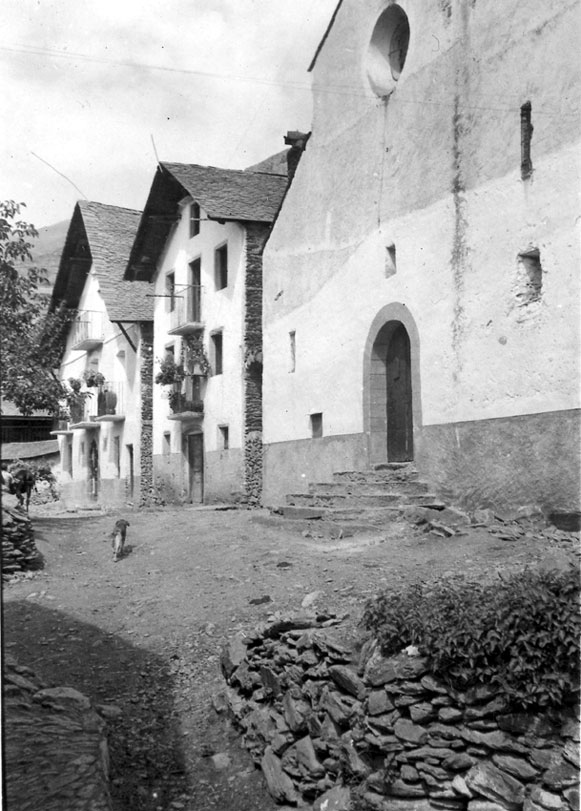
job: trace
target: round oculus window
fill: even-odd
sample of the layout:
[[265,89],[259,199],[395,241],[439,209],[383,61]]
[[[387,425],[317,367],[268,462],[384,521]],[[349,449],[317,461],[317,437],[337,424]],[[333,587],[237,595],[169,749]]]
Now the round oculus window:
[[380,16],[374,28],[367,53],[367,76],[373,91],[380,96],[386,95],[393,90],[401,74],[405,63],[408,50],[410,31],[408,17],[400,6],[393,4],[388,7]]

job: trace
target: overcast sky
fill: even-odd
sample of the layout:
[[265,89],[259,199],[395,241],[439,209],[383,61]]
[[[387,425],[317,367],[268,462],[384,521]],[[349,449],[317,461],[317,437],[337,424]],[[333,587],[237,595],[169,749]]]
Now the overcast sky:
[[25,217],[38,227],[69,218],[78,198],[142,209],[155,171],[156,161],[151,139],[152,134],[160,159],[242,169],[284,148],[283,136],[289,129],[311,129],[310,75],[306,71],[336,5],[334,0],[175,0],[2,0],[0,37],[1,117],[1,198],[27,202]]

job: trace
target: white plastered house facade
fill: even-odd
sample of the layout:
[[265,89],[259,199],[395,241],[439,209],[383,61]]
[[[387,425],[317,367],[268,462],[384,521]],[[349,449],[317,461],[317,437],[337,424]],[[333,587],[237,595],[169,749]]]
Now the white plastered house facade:
[[412,461],[439,493],[469,507],[492,506],[509,509],[532,504],[545,509],[579,509],[579,214],[579,120],[568,104],[579,97],[579,14],[572,3],[517,2],[459,2],[341,0],[312,65],[314,114],[311,138],[264,251],[264,502],[272,505],[337,471],[394,461]]
[[148,438],[151,428],[147,416],[151,410],[152,300],[147,297],[149,285],[142,283],[135,285],[123,280],[123,273],[139,220],[140,212],[81,200],[76,206],[69,229],[52,295],[51,306],[54,310],[61,305],[77,312],[75,318],[68,326],[59,374],[68,389],[89,395],[70,405],[55,434],[59,441],[61,495],[66,504],[82,506],[94,502],[111,505],[146,503],[150,488],[151,453]]
[[261,249],[286,187],[286,175],[233,171],[187,164],[159,164],[130,257],[126,278],[151,280],[154,294],[154,379],[168,364],[178,372],[153,385],[153,462],[155,489],[159,499],[173,503],[260,502],[262,483],[262,349],[261,326],[262,284]]

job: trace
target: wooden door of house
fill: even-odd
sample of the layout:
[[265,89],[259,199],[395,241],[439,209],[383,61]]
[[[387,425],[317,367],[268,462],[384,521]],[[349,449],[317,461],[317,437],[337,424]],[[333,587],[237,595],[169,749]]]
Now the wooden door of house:
[[386,366],[387,402],[387,455],[388,461],[408,461],[413,459],[413,423],[410,343],[409,337],[404,326],[400,324],[393,333],[388,346]]
[[203,441],[203,434],[198,433],[196,434],[190,434],[186,436],[187,446],[188,472],[189,478],[189,501],[193,503],[203,503],[204,476]]
[[99,481],[99,454],[98,439],[92,437],[89,448],[89,495],[95,499],[98,497]]

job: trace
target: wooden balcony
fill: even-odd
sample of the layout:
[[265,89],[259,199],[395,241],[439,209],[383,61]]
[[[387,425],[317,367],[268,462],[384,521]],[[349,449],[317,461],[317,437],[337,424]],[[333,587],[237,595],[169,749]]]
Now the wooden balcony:
[[68,429],[83,428],[98,428],[100,422],[115,422],[125,420],[124,388],[122,383],[107,381],[98,387],[87,389],[91,396],[85,399],[83,403],[78,403],[71,406],[71,420]]
[[174,335],[186,335],[202,331],[204,328],[201,312],[202,286],[198,285],[182,286],[175,289],[175,297],[171,299],[171,305],[173,308],[170,312],[170,327],[167,334]]
[[97,348],[103,343],[104,337],[104,322],[103,313],[94,311],[81,311],[71,326],[71,350],[91,350]]
[[170,408],[171,412],[167,419],[177,421],[195,420],[200,421],[203,419],[204,405],[203,401],[199,399],[194,399],[186,393],[178,392],[172,392],[170,395]]

